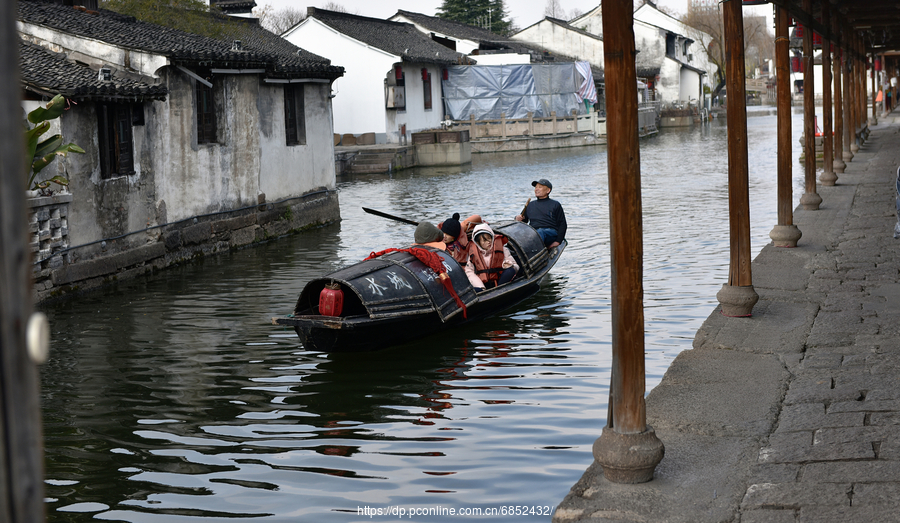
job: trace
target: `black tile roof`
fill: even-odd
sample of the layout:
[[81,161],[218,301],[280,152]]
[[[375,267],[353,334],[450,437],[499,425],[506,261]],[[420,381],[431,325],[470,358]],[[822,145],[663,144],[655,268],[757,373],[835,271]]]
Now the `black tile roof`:
[[168,92],[166,87],[133,80],[114,73],[109,81],[100,80],[97,70],[69,61],[63,53],[53,53],[37,45],[20,40],[19,48],[21,71],[21,82],[25,88],[41,94],[61,94],[68,98],[76,100],[125,101],[164,100]]
[[[18,18],[20,22],[38,25],[64,33],[97,40],[126,49],[138,50],[165,56],[175,63],[185,65],[201,65],[225,68],[264,68],[270,76],[322,78],[333,79],[343,75],[343,68],[331,65],[329,60],[301,49],[260,27],[255,19],[240,19],[211,15],[211,19],[222,24],[227,36],[219,39],[194,34],[137,20],[132,17],[105,10],[87,11],[36,0],[19,0],[18,5]],[[235,38],[242,41],[244,50],[232,50],[232,42]]]
[[418,30],[411,24],[330,11],[310,7],[307,12],[309,16],[350,37],[392,54],[399,55],[403,61],[442,64],[473,63],[465,56],[435,42]]
[[527,54],[533,50],[523,43],[478,27],[459,22],[403,10],[398,10],[396,14],[402,16],[431,31],[437,32],[457,38],[477,42],[491,48],[504,48]]

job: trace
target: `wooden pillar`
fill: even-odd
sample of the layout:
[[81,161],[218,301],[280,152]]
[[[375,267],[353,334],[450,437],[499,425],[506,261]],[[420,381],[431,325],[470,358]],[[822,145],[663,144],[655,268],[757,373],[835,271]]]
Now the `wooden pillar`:
[[870,125],[878,125],[877,112],[877,104],[876,100],[878,91],[876,82],[878,74],[875,70],[876,55],[875,55],[874,50],[871,54],[871,67],[870,69],[872,78],[871,79],[872,107],[872,115],[869,121]]
[[859,149],[859,141],[861,130],[861,122],[859,109],[860,105],[859,75],[860,61],[857,55],[858,50],[856,36],[852,30],[848,30],[849,38],[851,73],[850,79],[851,83],[851,117],[853,124],[853,136],[851,137],[850,150],[855,155]]
[[[803,64],[804,74],[803,89],[804,111],[804,154],[805,158],[804,165],[804,193],[799,200],[803,210],[818,210],[823,199],[817,194],[816,185],[815,110],[814,68],[813,31],[807,26],[803,38]],[[803,10],[808,13],[812,12],[811,4],[813,0],[803,0]]]
[[833,173],[844,173],[846,165],[843,160],[843,145],[844,119],[842,99],[842,63],[843,55],[839,43],[840,38],[839,33],[839,16],[832,16],[832,32],[835,42],[833,43],[834,51],[832,59],[833,65],[833,90],[834,94],[833,98],[834,112],[834,152]]
[[31,257],[27,248],[26,227],[24,151],[18,55],[17,12],[16,2],[1,2],[0,7],[0,133],[4,138],[0,144],[0,216],[0,522],[19,523],[44,521],[44,484],[41,425],[37,370],[26,349],[26,325],[32,312],[31,293]]
[[620,483],[639,483],[651,480],[656,466],[663,458],[664,448],[652,428],[646,424],[644,347],[642,218],[638,124],[637,85],[633,23],[633,5],[631,0],[602,0],[607,106],[607,141],[612,287],[612,364],[608,419],[601,436],[593,444],[593,454],[608,480]]
[[824,165],[823,172],[819,179],[823,186],[834,186],[838,176],[834,173],[834,155],[832,125],[833,108],[832,103],[831,42],[831,38],[827,29],[830,25],[830,3],[826,1],[821,3],[822,9],[822,22],[826,29],[826,33],[822,37],[822,61],[823,109],[823,155]]
[[789,13],[783,7],[775,6],[775,62],[776,84],[777,124],[777,223],[769,235],[776,247],[795,247],[802,234],[797,226],[793,224],[792,177],[792,137],[791,90],[789,56]]
[[751,316],[753,307],[759,298],[752,285],[750,241],[749,190],[749,173],[747,140],[745,70],[743,23],[741,2],[730,0],[722,4],[726,63],[726,88],[728,93],[727,116],[729,219],[730,229],[730,260],[728,281],[716,295],[721,305],[723,315],[735,317]]
[[854,156],[851,150],[851,144],[855,139],[853,129],[854,125],[851,108],[852,107],[851,74],[850,64],[851,60],[849,42],[849,32],[845,26],[843,33],[842,44],[842,69],[843,91],[843,131],[842,148],[842,156],[845,164],[851,162]]
[[887,72],[887,66],[884,53],[882,54],[880,59],[882,71],[881,74],[881,83],[882,101],[881,112],[883,117],[887,116],[887,85],[886,81],[887,77],[886,70]]

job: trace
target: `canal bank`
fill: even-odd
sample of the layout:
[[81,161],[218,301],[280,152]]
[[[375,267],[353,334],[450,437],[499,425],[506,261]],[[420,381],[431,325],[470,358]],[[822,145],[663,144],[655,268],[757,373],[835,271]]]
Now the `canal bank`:
[[647,521],[693,522],[894,521],[900,502],[900,442],[895,429],[900,413],[900,242],[891,236],[897,220],[894,185],[900,160],[900,117],[884,116],[833,187],[818,187],[824,202],[817,211],[794,210],[794,222],[804,234],[794,249],[766,246],[752,263],[754,288],[761,297],[751,318],[726,318],[717,307],[698,330],[691,350],[681,352],[646,399],[647,420],[665,446],[665,455],[651,482],[632,486],[608,482],[595,461],[553,514],[554,522]]

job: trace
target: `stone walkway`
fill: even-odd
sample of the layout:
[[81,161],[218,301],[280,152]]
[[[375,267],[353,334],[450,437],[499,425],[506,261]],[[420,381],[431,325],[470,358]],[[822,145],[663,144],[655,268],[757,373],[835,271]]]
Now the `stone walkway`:
[[754,287],[760,297],[752,318],[725,318],[716,308],[697,333],[693,350],[681,352],[647,400],[648,421],[667,449],[653,481],[638,486],[608,483],[595,462],[558,507],[553,522],[738,522],[742,523],[900,521],[900,240],[893,239],[897,170],[900,165],[900,117],[882,117],[834,187],[818,187],[823,202],[819,211],[794,210],[794,222],[804,235],[794,250],[766,246],[752,264]]

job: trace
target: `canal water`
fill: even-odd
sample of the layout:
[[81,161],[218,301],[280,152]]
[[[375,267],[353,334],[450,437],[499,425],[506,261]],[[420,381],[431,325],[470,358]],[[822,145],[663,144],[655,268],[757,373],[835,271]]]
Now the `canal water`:
[[[469,520],[550,521],[550,514],[592,461],[591,446],[605,424],[610,366],[610,281],[606,148],[601,146],[553,151],[474,156],[471,166],[350,177],[339,179],[342,222],[241,251],[210,258],[44,307],[52,326],[52,354],[41,370],[48,521],[209,522],[213,521],[334,522],[397,519],[374,511],[431,511],[413,521],[458,521],[461,513]],[[271,325],[271,317],[289,314],[306,280],[368,256],[371,251],[410,244],[414,228],[363,213],[363,205],[416,220],[440,221],[454,213],[483,215],[488,221],[513,218],[532,194],[531,180],[549,178],[567,213],[569,246],[538,294],[493,319],[376,353],[343,355],[307,352],[292,331]],[[718,120],[701,127],[666,131],[641,142],[647,387],[655,386],[678,353],[690,347],[696,330],[717,304],[715,295],[727,278],[728,252],[726,126]],[[776,220],[776,116],[762,112],[748,119],[753,253],[762,249]],[[802,194],[802,170],[795,160],[794,201]],[[794,115],[794,144],[801,132],[799,115]]]

